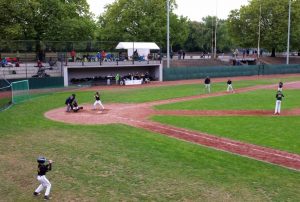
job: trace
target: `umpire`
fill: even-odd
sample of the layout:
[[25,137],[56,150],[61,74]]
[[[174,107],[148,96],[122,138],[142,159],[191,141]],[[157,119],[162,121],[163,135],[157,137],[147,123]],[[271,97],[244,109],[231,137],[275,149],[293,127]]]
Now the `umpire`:
[[66,112],[70,112],[73,108],[73,102],[75,99],[75,94],[72,94],[71,96],[66,99],[65,103],[67,106]]

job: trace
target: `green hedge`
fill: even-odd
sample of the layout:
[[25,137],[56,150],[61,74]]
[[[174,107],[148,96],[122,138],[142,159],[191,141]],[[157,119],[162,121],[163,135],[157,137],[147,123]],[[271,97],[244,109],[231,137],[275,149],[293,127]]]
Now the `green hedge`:
[[195,79],[204,78],[207,76],[212,77],[224,77],[243,76],[260,75],[279,74],[296,73],[300,73],[300,65],[251,65],[247,66],[228,66],[206,67],[183,67],[163,68],[163,80],[166,81],[176,80]]
[[[63,87],[64,85],[64,78],[62,77],[47,77],[45,78],[28,78],[29,82],[29,88],[32,89],[48,88],[52,88]],[[9,82],[16,82],[14,81],[24,80],[24,79],[10,79]]]

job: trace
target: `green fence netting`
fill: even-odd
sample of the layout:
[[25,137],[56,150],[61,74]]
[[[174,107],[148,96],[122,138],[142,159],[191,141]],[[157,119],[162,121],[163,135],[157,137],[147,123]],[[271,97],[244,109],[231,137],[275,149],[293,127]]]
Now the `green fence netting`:
[[226,77],[243,76],[262,75],[279,74],[300,73],[300,65],[296,64],[297,65],[258,65],[236,66],[230,66],[208,67],[183,67],[163,68],[163,81],[181,80],[192,79],[197,79],[204,78],[208,76],[213,78],[216,77]]

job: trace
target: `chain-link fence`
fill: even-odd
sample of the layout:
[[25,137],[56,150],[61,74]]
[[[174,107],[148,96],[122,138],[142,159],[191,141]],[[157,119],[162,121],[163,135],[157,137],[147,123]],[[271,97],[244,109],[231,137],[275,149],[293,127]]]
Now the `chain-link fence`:
[[0,41],[1,76],[7,79],[12,79],[38,77],[40,78],[51,77],[63,77],[63,70],[64,66],[89,66],[128,65],[157,63],[161,63],[161,56],[160,49],[150,49],[138,47],[139,42],[129,42],[129,47],[123,49],[117,47],[119,43],[117,42],[91,41],[30,41]]
[[12,90],[10,82],[0,77],[0,111],[2,111],[8,108],[12,103]]

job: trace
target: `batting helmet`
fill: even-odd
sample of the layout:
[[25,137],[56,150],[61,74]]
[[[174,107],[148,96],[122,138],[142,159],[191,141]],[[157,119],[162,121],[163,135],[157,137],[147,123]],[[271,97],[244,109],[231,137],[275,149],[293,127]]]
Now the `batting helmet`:
[[45,163],[46,162],[46,158],[41,156],[37,158],[37,162],[40,163]]

